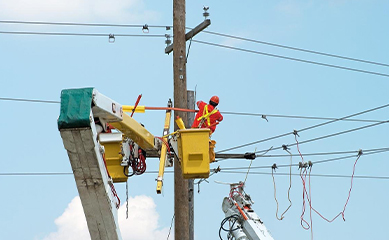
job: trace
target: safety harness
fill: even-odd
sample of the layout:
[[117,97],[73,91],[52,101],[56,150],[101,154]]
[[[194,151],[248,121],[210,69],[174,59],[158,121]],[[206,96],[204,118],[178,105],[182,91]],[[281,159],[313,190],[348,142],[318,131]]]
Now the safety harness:
[[203,115],[196,120],[201,122],[199,123],[198,128],[202,128],[201,127],[207,119],[207,126],[210,126],[210,116],[219,111],[217,110],[219,109],[215,108],[210,112],[208,112],[208,105],[206,105],[203,110]]

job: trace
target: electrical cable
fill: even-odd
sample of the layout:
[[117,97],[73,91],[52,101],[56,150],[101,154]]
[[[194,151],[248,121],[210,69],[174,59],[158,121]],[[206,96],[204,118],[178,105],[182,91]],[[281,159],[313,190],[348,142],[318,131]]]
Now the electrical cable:
[[[322,153],[302,154],[304,156],[312,156],[333,155],[339,154],[354,153],[358,153],[358,151],[347,151],[345,152],[338,152]],[[389,150],[389,148],[382,148],[378,149],[374,149],[362,150],[366,153],[364,154],[367,155],[384,152],[388,152]],[[330,161],[343,159],[353,157],[357,155],[355,154],[350,156],[344,157],[333,158],[316,162],[317,163],[327,162]],[[290,155],[266,155],[264,156],[265,158],[270,157],[287,157]],[[218,161],[218,162],[226,160],[237,160],[237,158],[229,159],[230,158],[225,158]],[[287,167],[290,165],[278,165],[278,167]],[[254,168],[269,168],[269,166],[265,166],[267,167],[251,167]],[[292,154],[292,156],[300,156],[296,154]],[[258,157],[263,155],[258,155],[260,156],[255,156]],[[242,160],[243,159],[240,159],[238,160]],[[245,169],[243,168],[242,168],[240,169]],[[246,159],[245,159],[244,160],[248,160]]]
[[[75,174],[68,172],[70,173],[46,173],[38,172],[34,173],[24,172],[14,172],[12,173],[0,173],[0,176],[72,176]],[[354,176],[354,179],[372,179],[385,180],[389,180],[389,176]],[[350,178],[351,176],[342,175],[322,174],[313,174],[310,176],[318,177],[339,178]],[[221,173],[243,174],[247,174],[247,171],[233,171],[221,169]],[[252,172],[252,171],[248,173],[250,174],[257,175],[269,175],[272,173],[266,172]],[[289,173],[274,173],[274,175],[285,176],[289,176]],[[145,174],[154,174],[158,173],[158,171],[146,171]],[[168,174],[172,174],[175,172],[173,171],[166,171],[163,173]],[[292,176],[299,176],[299,174],[292,174]]]
[[[321,120],[337,120],[337,118],[323,117],[302,116],[286,115],[265,114],[251,113],[231,112],[222,112],[221,110],[221,114],[235,115],[246,116],[258,116],[262,117],[264,116],[268,117],[283,118],[293,118],[302,119]],[[343,119],[343,121],[365,122],[380,122],[380,120],[373,120],[355,119]]]
[[26,99],[20,98],[8,98],[0,97],[0,100],[13,101],[28,102],[45,103],[51,103],[58,104],[61,102],[59,101],[43,100]]
[[[351,178],[351,176],[346,175],[326,174],[311,174],[312,177],[316,177],[335,178]],[[354,179],[370,179],[385,180],[389,180],[389,177],[387,176],[354,176]],[[225,170],[221,169],[221,173],[238,174],[246,174],[246,172],[244,171],[235,171]],[[267,172],[251,172],[248,174],[261,175],[271,175],[271,173]],[[275,176],[279,175],[282,176],[289,176],[289,173],[274,173]],[[292,176],[300,176],[300,174],[292,174]]]
[[171,221],[171,223],[168,234],[167,239],[168,240],[170,235],[171,231],[175,216],[175,215],[174,213]]
[[[318,117],[308,116],[286,115],[264,114],[251,113],[231,112],[220,112],[223,114],[237,115],[246,116],[263,116],[279,118],[293,118],[302,119],[323,120],[338,120],[343,121],[364,122],[380,122],[384,120],[377,120],[355,119],[340,119],[328,117]],[[60,101],[48,100],[36,100],[32,99],[14,98],[8,98],[0,97],[0,100],[13,101],[27,102],[48,103],[53,103],[58,104],[62,103]],[[146,110],[170,110],[188,112],[196,112],[199,110],[187,109],[178,108],[156,107],[145,107]]]
[[[313,156],[330,155],[334,155],[352,153],[357,153],[360,151],[356,151],[356,150],[354,151],[350,151],[334,152],[330,152],[312,153],[304,153],[301,155],[306,156]],[[287,157],[291,155],[281,155],[283,154],[275,155],[266,155],[260,154],[262,155],[258,155],[255,157],[262,157],[266,158],[275,157]],[[390,149],[388,148],[377,148],[375,149],[369,149],[363,150],[366,154],[366,152],[379,151],[387,151]],[[293,156],[299,156],[299,154],[290,154]]]
[[284,216],[291,207],[292,206],[292,202],[290,198],[290,192],[292,185],[292,156],[291,152],[288,151],[286,147],[285,151],[287,151],[290,155],[290,161],[289,174],[290,172],[289,181],[289,185],[288,192],[287,196],[288,194],[289,205],[286,210],[282,213],[281,218],[282,220],[284,217]]
[[[329,64],[313,61],[296,58],[273,54],[235,47],[207,42],[196,40],[191,40],[194,42],[214,46],[235,50],[246,52],[273,57],[279,58],[306,63],[335,68],[352,71],[369,74],[389,77],[389,75],[381,73],[364,70],[360,69],[345,67],[337,65]],[[112,34],[94,33],[72,33],[50,32],[28,32],[6,31],[0,31],[0,34],[5,34],[28,35],[38,35],[61,36],[78,36],[99,37],[103,37],[101,36],[110,37]],[[160,37],[164,38],[167,36],[160,34],[153,35],[149,34],[116,34],[112,36],[121,37]]]
[[[384,105],[367,110],[353,114],[340,118],[337,119],[324,122],[325,123],[318,124],[301,129],[296,132],[301,132],[316,128],[322,126],[349,118],[364,114],[370,112],[378,110],[389,106],[389,104],[385,104],[387,105]],[[240,148],[264,142],[282,137],[287,136],[291,134],[291,132],[287,133],[268,138],[262,140],[256,141],[250,143],[244,144],[226,149],[217,152],[215,153],[219,153],[237,149]],[[382,123],[383,121],[379,122]]]
[[[306,230],[311,229],[312,225],[311,210],[312,212],[311,199],[312,198],[307,197],[310,208],[310,225],[304,218],[306,207],[305,195],[306,189],[306,184],[307,168],[302,155],[299,148],[299,144],[297,139],[298,133],[294,131],[294,135],[296,142],[297,149],[302,160],[299,164],[301,165],[299,166],[300,172],[300,177],[302,181],[303,187],[303,196],[302,213],[300,218],[301,220],[301,226]],[[309,164],[310,172],[312,168],[312,164]],[[305,223],[307,227],[306,227],[302,224]],[[311,232],[312,234],[312,229]]]
[[[251,42],[262,44],[299,51],[331,57],[339,58],[347,60],[355,61],[372,64],[383,66],[390,66],[387,64],[354,58],[342,56],[340,55],[332,54],[316,51],[300,48],[288,46],[287,45],[277,44],[269,42],[256,40],[232,35],[203,30],[202,33],[205,33],[220,36]],[[141,28],[145,25],[135,24],[118,24],[96,23],[91,23],[57,22],[53,22],[31,21],[14,21],[0,20],[0,23],[5,24],[18,24],[41,25],[49,25],[72,26],[77,26],[100,27],[115,27],[136,28]],[[148,25],[149,28],[173,28],[173,26],[152,25]],[[192,28],[187,28],[188,29],[194,29]]]
[[[110,185],[109,183],[111,190],[111,191],[114,197],[117,199],[116,208],[119,209],[121,201],[120,200],[119,196],[118,196],[114,185],[111,183]],[[111,177],[108,170],[106,161],[105,156],[105,154],[102,154],[102,157],[106,171],[108,178],[112,178]]]
[[251,39],[247,38],[230,35],[221,33],[213,32],[205,30],[203,30],[202,33],[205,33],[220,36],[236,39],[251,42],[268,45],[276,47],[278,47],[293,50],[305,52],[315,54],[322,55],[330,57],[340,58],[342,59],[361,62],[365,63],[378,65],[383,66],[390,66],[387,64],[370,61],[354,58],[342,56],[334,54],[332,54],[316,51],[300,48],[294,47],[268,42]]
[[[348,197],[344,206],[343,211],[342,211],[338,214],[331,220],[329,220],[326,218],[315,209],[314,209],[312,205],[310,180],[311,172],[313,164],[309,161],[308,167],[309,169],[309,194],[307,193],[306,186],[306,178],[307,170],[306,163],[304,166],[304,160],[302,155],[301,154],[303,168],[304,176],[303,176],[302,172],[302,168],[300,165],[302,184],[303,182],[303,212],[301,216],[301,222],[302,224],[302,220],[307,223],[303,218],[305,207],[305,195],[307,199],[310,207],[310,220],[311,236],[313,239],[312,220],[312,210],[315,212],[322,218],[328,222],[331,223],[341,215],[344,221],[345,221],[344,213],[349,200],[353,184],[353,180],[355,172],[356,164],[363,152],[364,151],[360,150],[355,161],[351,178],[351,186],[349,190]],[[300,154],[299,146],[299,143],[297,139],[297,134],[295,134],[295,137],[297,149]],[[303,225],[302,226],[303,228],[307,230]]]
[[[356,157],[356,154],[352,154],[354,155],[350,155],[341,157],[326,159],[327,160],[312,161],[313,164],[318,164],[323,163],[336,161],[346,159],[352,158]],[[245,167],[228,167],[224,168],[219,168],[222,170],[243,170],[247,168]],[[388,152],[388,150],[382,150],[374,152],[365,153],[364,149],[363,151],[365,156],[379,153]],[[255,166],[250,168],[254,169],[268,169],[272,167],[270,166]],[[292,165],[287,164],[285,165],[279,165],[276,167],[280,168],[294,166],[299,166],[299,164],[290,164]],[[302,154],[302,156],[305,156],[305,154]]]
[[[234,231],[235,231],[241,228],[238,226],[235,228],[234,229],[232,228],[237,221],[239,221],[240,218],[239,215],[234,214],[227,217],[222,220],[221,225],[219,230],[219,234],[220,240],[224,240],[223,239],[221,235],[221,230],[223,230],[229,233],[230,234]],[[228,221],[232,221],[231,226],[230,225],[229,229],[225,229],[224,226]],[[233,222],[232,220],[233,218]]]
[[[0,174],[0,176],[71,176],[75,175],[71,172],[38,172],[34,173],[30,172],[16,172],[10,173],[4,172]],[[243,170],[248,168],[246,167],[226,167],[224,168],[218,168],[218,172],[223,171],[224,173],[255,174],[262,174],[266,175],[270,174],[266,172],[252,172],[244,171],[246,172],[234,171],[229,170]],[[332,158],[324,160],[314,161],[311,163],[316,164],[330,162],[356,157],[356,154],[342,157]],[[380,153],[388,152],[388,148],[382,148],[384,149],[379,148],[376,152],[375,149],[362,150],[365,156]],[[370,179],[389,179],[389,177],[365,176],[355,176],[355,178]],[[333,177],[331,178],[339,177],[343,178],[344,177],[348,177],[350,176],[336,175],[313,175],[311,176],[328,177]],[[271,166],[251,166],[251,169],[269,169]],[[297,164],[288,165],[278,165],[278,168],[294,166],[300,166]],[[158,173],[158,171],[154,171],[145,171],[145,173],[153,174]],[[290,175],[287,173],[275,173],[275,175],[279,175],[283,176],[286,175]],[[173,173],[173,171],[165,171],[165,173]],[[214,172],[210,176],[217,172],[210,170]],[[372,152],[366,153],[368,151],[372,151]],[[291,174],[294,175],[299,175],[297,174]],[[304,156],[306,154],[301,154]]]
[[[73,33],[53,32],[27,32],[7,31],[0,31],[0,34],[7,34],[26,35],[40,35],[59,36],[79,36],[98,37],[109,37],[110,35],[111,34],[99,33]],[[165,38],[165,35],[161,34],[154,34],[156,35],[150,34],[114,34],[115,37],[161,37]]]
[[0,173],[0,176],[65,176],[67,175],[72,176],[75,174],[71,172],[68,173],[64,172],[63,173],[59,172],[45,172],[47,173],[41,172],[32,173],[30,172],[20,172],[6,173],[2,172],[4,173]]
[[[385,121],[368,125],[361,127],[350,129],[348,130],[335,133],[323,136],[311,139],[300,142],[300,144],[308,143],[311,142],[324,139],[327,138],[336,136],[352,132],[361,130],[363,129],[372,127],[380,125],[386,123],[390,122],[388,121],[389,120]],[[271,150],[275,150],[283,148],[284,147],[276,147],[278,148],[274,148]],[[267,150],[262,150],[257,152],[256,153],[262,152]],[[289,146],[293,144],[291,144],[286,145]]]
[[340,69],[352,71],[369,74],[388,77],[390,75],[381,73],[369,71],[353,68],[345,67],[337,65],[328,64],[319,62],[295,58],[279,55],[273,54],[257,51],[246,49],[228,46],[227,45],[217,44],[203,41],[195,40],[191,40],[194,42],[207,45],[219,47],[234,50],[251,53],[273,57],[289,60],[295,61],[312,64]]
[[279,204],[276,196],[276,185],[274,176],[274,172],[277,167],[276,168],[276,164],[275,163],[272,167],[271,173],[273,181],[274,191],[274,197],[276,204],[276,211],[275,215],[277,219],[281,221],[284,218],[282,217],[279,218],[278,215]]
[[[205,182],[209,183],[207,179],[205,178],[203,178],[194,183],[195,185],[196,183],[198,187],[198,191],[196,192],[200,193],[200,184],[205,181]],[[213,172],[209,175],[208,179],[212,177],[210,176],[212,176],[220,171],[220,167],[218,165],[218,167],[212,170],[209,170]]]
[[[73,26],[79,26],[100,27],[121,27],[132,28],[136,28],[140,27],[141,28],[146,25],[128,24],[117,24],[97,23],[84,23],[64,22],[53,22],[33,21],[14,21],[0,20],[0,23],[5,24],[20,24],[41,25],[52,25]],[[149,28],[172,28],[172,26],[151,25],[148,25]]]

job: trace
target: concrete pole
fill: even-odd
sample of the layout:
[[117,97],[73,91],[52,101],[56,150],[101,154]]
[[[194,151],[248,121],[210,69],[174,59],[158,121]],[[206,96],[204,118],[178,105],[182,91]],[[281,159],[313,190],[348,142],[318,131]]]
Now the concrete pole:
[[[187,108],[187,93],[186,70],[186,55],[185,22],[185,0],[173,0],[173,32],[174,36],[173,49],[173,60],[174,94],[174,108]],[[183,179],[180,167],[176,158],[174,165],[174,192],[175,204],[174,208],[175,214],[175,240],[189,240],[189,227],[188,180]],[[180,116],[185,121],[187,118],[187,113],[175,111],[174,117]],[[175,124],[175,131],[177,130],[177,126]]]
[[[189,201],[189,240],[194,240],[194,179],[189,179],[188,181]],[[195,109],[195,98],[194,91],[187,91],[187,108],[190,109]],[[187,126],[189,127],[191,126],[193,122],[195,117],[195,113],[187,113]]]

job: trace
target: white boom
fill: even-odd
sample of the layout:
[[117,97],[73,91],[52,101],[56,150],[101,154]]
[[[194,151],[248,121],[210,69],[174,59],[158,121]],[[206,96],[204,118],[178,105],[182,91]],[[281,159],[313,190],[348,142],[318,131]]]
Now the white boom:
[[[236,183],[230,184],[230,192],[229,197],[225,197],[222,204],[222,209],[225,214],[225,218],[221,224],[220,235],[222,229],[228,232],[228,239],[233,238],[236,240],[273,240],[271,235],[259,217],[250,206],[254,203],[253,202],[248,194],[243,191],[244,186],[243,182]],[[227,222],[229,222],[229,228],[225,230],[224,225]],[[221,234],[220,237],[222,239]]]

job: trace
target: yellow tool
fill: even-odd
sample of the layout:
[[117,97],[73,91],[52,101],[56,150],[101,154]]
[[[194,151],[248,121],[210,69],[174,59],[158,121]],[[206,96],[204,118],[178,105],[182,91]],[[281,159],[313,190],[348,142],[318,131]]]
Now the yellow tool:
[[[163,183],[163,177],[164,173],[165,163],[167,157],[167,153],[168,149],[167,142],[169,132],[171,116],[171,110],[167,110],[165,119],[163,135],[162,141],[163,141],[161,149],[160,154],[159,171],[157,179],[157,186],[156,190],[157,194],[161,194]],[[170,100],[168,103],[168,107],[172,107],[172,103]]]
[[[124,105],[122,107],[124,112],[132,112],[134,108],[134,106]],[[145,106],[137,106],[134,112],[139,113],[145,113]]]
[[180,129],[186,129],[185,125],[181,117],[177,116],[177,119],[175,121],[179,128]]

